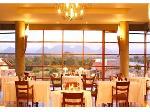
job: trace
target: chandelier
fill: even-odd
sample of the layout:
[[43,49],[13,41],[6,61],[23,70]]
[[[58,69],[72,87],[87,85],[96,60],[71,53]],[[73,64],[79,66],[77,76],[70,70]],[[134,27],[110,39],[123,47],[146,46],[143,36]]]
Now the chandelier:
[[81,19],[83,16],[84,12],[84,8],[82,4],[74,3],[65,3],[63,4],[59,4],[58,7],[58,11],[57,9],[58,14],[63,16],[67,19],[71,21],[72,20],[77,19]]

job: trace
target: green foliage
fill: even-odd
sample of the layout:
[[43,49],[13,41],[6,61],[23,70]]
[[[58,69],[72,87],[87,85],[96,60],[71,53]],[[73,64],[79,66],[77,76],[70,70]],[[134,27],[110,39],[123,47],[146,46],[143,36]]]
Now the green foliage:
[[141,70],[141,66],[137,64],[135,67],[136,70]]

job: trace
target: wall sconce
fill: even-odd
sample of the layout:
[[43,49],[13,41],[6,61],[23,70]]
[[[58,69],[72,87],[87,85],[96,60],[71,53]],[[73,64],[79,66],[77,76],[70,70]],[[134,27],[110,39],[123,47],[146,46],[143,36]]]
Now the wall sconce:
[[150,2],[148,5],[148,12],[149,22],[148,26],[150,31]]
[[118,36],[119,40],[122,40],[121,32],[120,25],[118,25],[117,34],[117,38]]
[[117,37],[119,50],[119,56],[120,54],[120,40],[122,40],[122,39],[120,35],[120,25],[118,25],[117,33]]
[[29,33],[29,24],[28,24],[25,30],[24,45],[24,53],[25,53],[27,45],[27,40]]
[[25,30],[25,36],[28,36],[29,34],[29,24],[28,24]]

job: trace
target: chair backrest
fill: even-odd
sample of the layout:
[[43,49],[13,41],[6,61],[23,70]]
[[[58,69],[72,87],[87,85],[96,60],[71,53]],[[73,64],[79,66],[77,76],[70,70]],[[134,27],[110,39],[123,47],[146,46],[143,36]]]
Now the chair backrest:
[[126,98],[128,99],[129,88],[130,82],[128,81],[124,81],[126,82],[116,82],[116,95],[122,93],[126,93]]
[[62,106],[65,107],[65,105],[73,105],[71,106],[80,105],[82,108],[83,104],[83,93],[65,93],[64,91],[63,95],[63,99]]
[[83,75],[82,81],[83,83],[83,89],[87,90],[85,89],[87,88],[91,88],[91,90],[92,90],[95,78],[95,76],[93,77],[86,77],[86,75]]
[[19,102],[23,100],[24,101],[26,101],[26,106],[30,106],[27,104],[29,104],[29,100],[32,100],[32,107],[33,105],[33,100],[34,96],[33,89],[33,85],[29,87],[28,81],[15,81],[16,91],[17,106],[19,106]]
[[53,88],[54,91],[55,89],[55,87],[61,87],[62,90],[62,75],[59,77],[55,77],[51,75],[52,76],[50,76]]
[[28,81],[15,81],[16,92],[16,96],[17,98],[20,97],[20,93],[26,94],[27,95],[23,95],[26,96],[26,98],[28,98],[29,90],[29,88]]

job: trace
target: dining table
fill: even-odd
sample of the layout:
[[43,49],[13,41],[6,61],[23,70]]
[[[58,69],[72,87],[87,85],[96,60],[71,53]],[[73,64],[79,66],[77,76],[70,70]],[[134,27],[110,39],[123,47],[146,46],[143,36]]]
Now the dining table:
[[[112,103],[112,86],[115,86],[116,85],[116,81],[98,81],[97,84],[98,85],[97,90],[98,88],[97,100],[96,104],[97,106],[101,106],[104,102],[105,104],[109,103]],[[143,83],[142,81],[140,82],[130,80],[129,90],[129,94],[128,99],[129,103],[136,103],[136,105],[142,107],[140,106],[144,106],[144,95],[146,94],[145,87],[142,85],[145,85],[141,83]]]
[[[32,81],[27,81],[29,82],[29,86],[32,86],[33,84],[34,99],[33,98],[34,102],[41,102],[45,105],[43,106],[50,106],[50,88],[49,90],[50,82],[48,81],[40,81],[30,80]],[[12,102],[16,103],[16,94],[15,81],[7,81],[9,82],[5,83],[4,87],[3,96],[3,101],[4,105],[6,105],[10,102]]]
[[62,84],[64,85],[69,82],[78,82],[79,83],[79,87],[82,89],[83,88],[83,84],[81,78],[82,80],[82,76],[62,76]]
[[18,81],[18,79],[19,81],[18,76],[2,76],[0,77],[1,83],[1,90],[3,94],[5,83],[6,83],[10,81]]
[[62,107],[63,92],[74,93],[82,93],[83,91],[83,96],[85,104],[85,107],[92,107],[92,99],[91,92],[90,91],[79,89],[81,90],[65,90],[51,91],[51,97],[52,107]]

